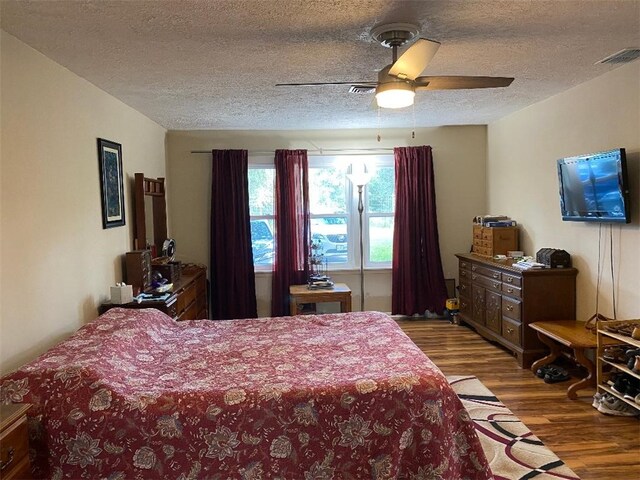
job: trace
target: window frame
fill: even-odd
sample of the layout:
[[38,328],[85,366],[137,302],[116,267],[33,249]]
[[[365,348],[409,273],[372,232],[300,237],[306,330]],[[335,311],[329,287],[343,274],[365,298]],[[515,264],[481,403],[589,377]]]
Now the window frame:
[[[345,197],[346,213],[336,213],[310,214],[310,218],[342,217],[346,219],[347,225],[347,251],[346,262],[340,263],[328,263],[329,271],[351,271],[359,269],[359,231],[358,190],[346,176],[351,170],[352,163],[364,161],[368,169],[376,170],[382,167],[395,167],[393,153],[387,154],[363,155],[319,155],[309,156],[309,163],[310,175],[312,168],[338,168],[344,173]],[[373,262],[370,258],[370,249],[369,224],[371,218],[394,218],[394,211],[388,212],[369,212],[369,202],[368,185],[364,185],[363,190],[363,232],[364,269],[390,269],[393,261],[381,262]],[[273,157],[261,156],[249,156],[249,169],[270,169],[275,171],[275,167]],[[270,215],[250,215],[250,220],[260,220],[275,221],[275,212]],[[254,265],[254,272],[267,272],[273,270],[273,264],[266,264]],[[273,188],[275,206],[275,182]]]

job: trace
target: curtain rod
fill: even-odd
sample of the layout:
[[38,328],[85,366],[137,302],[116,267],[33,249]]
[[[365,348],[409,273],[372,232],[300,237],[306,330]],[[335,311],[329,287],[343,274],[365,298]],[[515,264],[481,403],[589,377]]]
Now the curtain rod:
[[[315,156],[320,156],[332,154],[351,155],[371,155],[377,153],[388,153],[393,152],[394,148],[351,148],[347,149],[307,149],[308,155]],[[249,150],[248,153],[254,155],[260,155],[275,154],[275,150]],[[192,150],[190,154],[211,154],[211,150]]]

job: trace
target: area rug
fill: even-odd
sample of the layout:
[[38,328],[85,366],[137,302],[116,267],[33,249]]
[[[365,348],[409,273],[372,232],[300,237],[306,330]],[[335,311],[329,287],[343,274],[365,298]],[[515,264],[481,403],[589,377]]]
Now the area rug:
[[580,479],[569,467],[550,450],[487,388],[474,376],[448,376],[448,380],[458,395],[473,421],[484,451],[496,480],[535,479]]

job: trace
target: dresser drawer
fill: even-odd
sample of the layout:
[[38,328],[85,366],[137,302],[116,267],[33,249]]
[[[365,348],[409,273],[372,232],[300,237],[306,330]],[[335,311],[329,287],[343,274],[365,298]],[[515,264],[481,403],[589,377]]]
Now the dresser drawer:
[[483,286],[489,289],[493,290],[497,292],[501,292],[501,288],[502,284],[500,280],[496,280],[492,278],[482,275],[475,273],[472,276],[472,282]]
[[459,293],[461,297],[470,297],[471,295],[471,284],[469,280],[465,278],[465,279],[461,278],[460,281],[459,289]]
[[470,280],[471,278],[471,272],[470,270],[462,269],[463,268],[459,269],[459,281],[462,282],[464,278],[465,279]]
[[474,265],[472,268],[473,272],[495,280],[501,281],[501,271],[497,270],[478,265]]
[[26,415],[24,415],[2,432],[0,439],[0,456],[3,466],[7,466],[3,469],[2,478],[18,478],[19,470],[24,468],[24,463],[26,460],[28,466],[28,440],[27,419]]
[[522,277],[518,275],[505,273],[502,273],[502,281],[506,284],[512,285],[517,287],[521,287],[522,283]]
[[520,321],[521,317],[521,303],[519,300],[511,298],[504,296],[502,300],[502,311],[503,315],[510,318],[514,320]]
[[502,283],[502,292],[506,295],[520,299],[522,298],[521,292],[521,288],[508,284],[504,283]]
[[196,287],[194,283],[191,283],[183,290],[179,293],[177,303],[177,310],[178,314],[182,319],[182,314],[189,305],[194,302],[196,294]]
[[508,318],[503,317],[502,322],[502,335],[505,340],[515,345],[521,345],[521,322],[515,322]]

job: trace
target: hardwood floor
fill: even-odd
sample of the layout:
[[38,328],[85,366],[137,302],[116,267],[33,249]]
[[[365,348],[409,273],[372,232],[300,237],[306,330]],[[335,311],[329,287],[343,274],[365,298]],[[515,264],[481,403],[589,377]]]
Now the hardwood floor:
[[396,320],[403,330],[429,357],[446,375],[475,375],[558,456],[583,480],[640,480],[640,422],[637,417],[615,417],[603,415],[591,406],[594,390],[578,390],[578,400],[569,400],[566,395],[566,389],[573,381],[547,385],[529,370],[520,368],[515,359],[508,351],[483,339],[469,327],[454,325],[444,320]]

